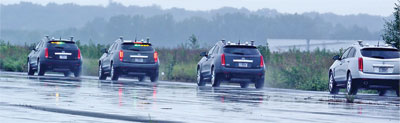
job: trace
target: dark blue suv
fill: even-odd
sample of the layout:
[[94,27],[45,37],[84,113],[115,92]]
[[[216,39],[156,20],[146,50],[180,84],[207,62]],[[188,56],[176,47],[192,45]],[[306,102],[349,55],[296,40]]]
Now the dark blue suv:
[[29,54],[27,59],[27,63],[28,75],[34,75],[35,72],[37,72],[39,76],[43,76],[47,72],[51,71],[52,72],[59,72],[63,73],[66,77],[73,73],[75,77],[79,77],[81,74],[82,65],[81,54],[80,50],[74,42],[72,36],[70,40],[64,39],[50,39],[47,35],[43,40],[38,43],[34,49]]
[[263,88],[264,84],[265,69],[263,57],[260,53],[258,49],[254,46],[254,42],[241,44],[239,43],[234,43],[226,42],[223,40],[216,43],[216,45],[211,48],[207,54],[207,52],[203,52],[199,55],[204,57],[198,62],[197,68],[197,82],[198,86],[203,86],[207,83],[205,82],[210,80],[213,87],[219,87],[221,82],[233,82],[240,83],[241,88],[247,88],[250,83],[254,83],[257,89]]
[[111,80],[117,80],[121,76],[133,77],[137,77],[139,81],[144,81],[145,77],[148,76],[152,82],[158,81],[159,69],[158,53],[152,48],[152,44],[149,42],[149,38],[147,41],[125,40],[121,36],[121,38],[117,40],[110,46],[108,50],[103,49],[103,54],[99,60],[99,68],[98,74],[100,80],[105,80],[109,75],[111,78]]

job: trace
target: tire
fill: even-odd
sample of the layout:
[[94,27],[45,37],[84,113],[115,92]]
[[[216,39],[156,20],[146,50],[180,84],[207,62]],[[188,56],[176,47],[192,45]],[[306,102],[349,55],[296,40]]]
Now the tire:
[[262,89],[264,86],[264,78],[260,78],[260,79],[256,81],[255,86],[256,89]]
[[106,80],[107,77],[104,73],[104,71],[101,64],[99,64],[98,73],[99,80]]
[[157,82],[159,77],[159,72],[158,71],[154,73],[150,76],[150,81],[153,82]]
[[30,63],[30,60],[28,60],[27,65],[27,71],[28,75],[34,75],[35,72],[34,72]]
[[81,69],[77,69],[79,70],[74,71],[74,75],[76,78],[81,76]]
[[118,80],[119,78],[118,72],[111,63],[110,67],[111,71],[110,69],[110,74],[111,80]]
[[145,80],[145,76],[138,76],[138,81],[143,82]]
[[64,77],[69,77],[70,76],[70,72],[64,72]]
[[339,89],[340,89],[337,85],[336,80],[335,82],[334,77],[332,73],[330,73],[329,76],[329,90],[330,94],[338,94],[339,93]]
[[197,71],[197,85],[200,86],[205,86],[206,85],[206,81],[205,83],[204,78],[201,74],[201,70],[200,67]]
[[382,90],[378,90],[379,97],[380,96],[385,96],[387,92],[387,90],[385,89],[380,89]]
[[247,82],[240,82],[240,87],[243,88],[247,88],[249,85],[249,83]]
[[45,67],[41,64],[39,59],[38,58],[37,65],[38,76],[44,76],[45,74]]
[[350,72],[349,74],[348,72],[347,77],[347,85],[346,83],[347,87],[346,85],[347,94],[350,95],[356,95],[358,91],[358,87],[357,83],[353,82],[353,80]]
[[211,81],[212,87],[220,87],[220,77],[219,79],[216,73],[215,74],[215,70],[213,67],[211,70]]

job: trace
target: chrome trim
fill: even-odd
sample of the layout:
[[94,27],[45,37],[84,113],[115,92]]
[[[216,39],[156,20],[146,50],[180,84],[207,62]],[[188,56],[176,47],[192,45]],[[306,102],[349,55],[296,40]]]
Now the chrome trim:
[[239,59],[234,59],[233,62],[240,62],[253,63],[253,60],[249,60]]
[[53,54],[57,55],[72,55],[72,53],[68,53],[57,52]]
[[136,55],[130,55],[131,58],[148,58],[148,56],[144,56]]

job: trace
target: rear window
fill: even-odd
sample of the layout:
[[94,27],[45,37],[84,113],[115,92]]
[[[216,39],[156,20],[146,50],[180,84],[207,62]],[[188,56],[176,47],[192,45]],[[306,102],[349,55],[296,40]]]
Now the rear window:
[[391,49],[375,48],[367,48],[369,49],[365,49],[361,50],[361,54],[365,57],[377,58],[382,59],[389,59],[400,58],[400,54],[399,50],[395,49]]
[[259,55],[259,53],[258,49],[254,47],[244,46],[225,46],[224,49],[224,53],[232,54],[245,55]]
[[49,47],[47,48],[51,48],[66,49],[77,49],[77,45],[76,47],[75,42],[67,41],[49,41],[47,46]]
[[121,47],[123,50],[127,50],[138,51],[152,51],[154,50],[151,46],[150,44],[143,44],[127,43],[123,43]]

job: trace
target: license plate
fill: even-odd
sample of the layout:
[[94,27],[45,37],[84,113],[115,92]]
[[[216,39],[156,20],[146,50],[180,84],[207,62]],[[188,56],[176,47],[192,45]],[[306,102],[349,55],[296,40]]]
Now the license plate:
[[386,73],[388,72],[388,68],[386,67],[380,67],[379,70],[379,72]]
[[145,61],[141,58],[135,58],[134,61],[137,62],[142,62]]
[[67,56],[59,56],[59,59],[67,59]]
[[238,66],[241,67],[248,67],[248,63],[238,63]]

